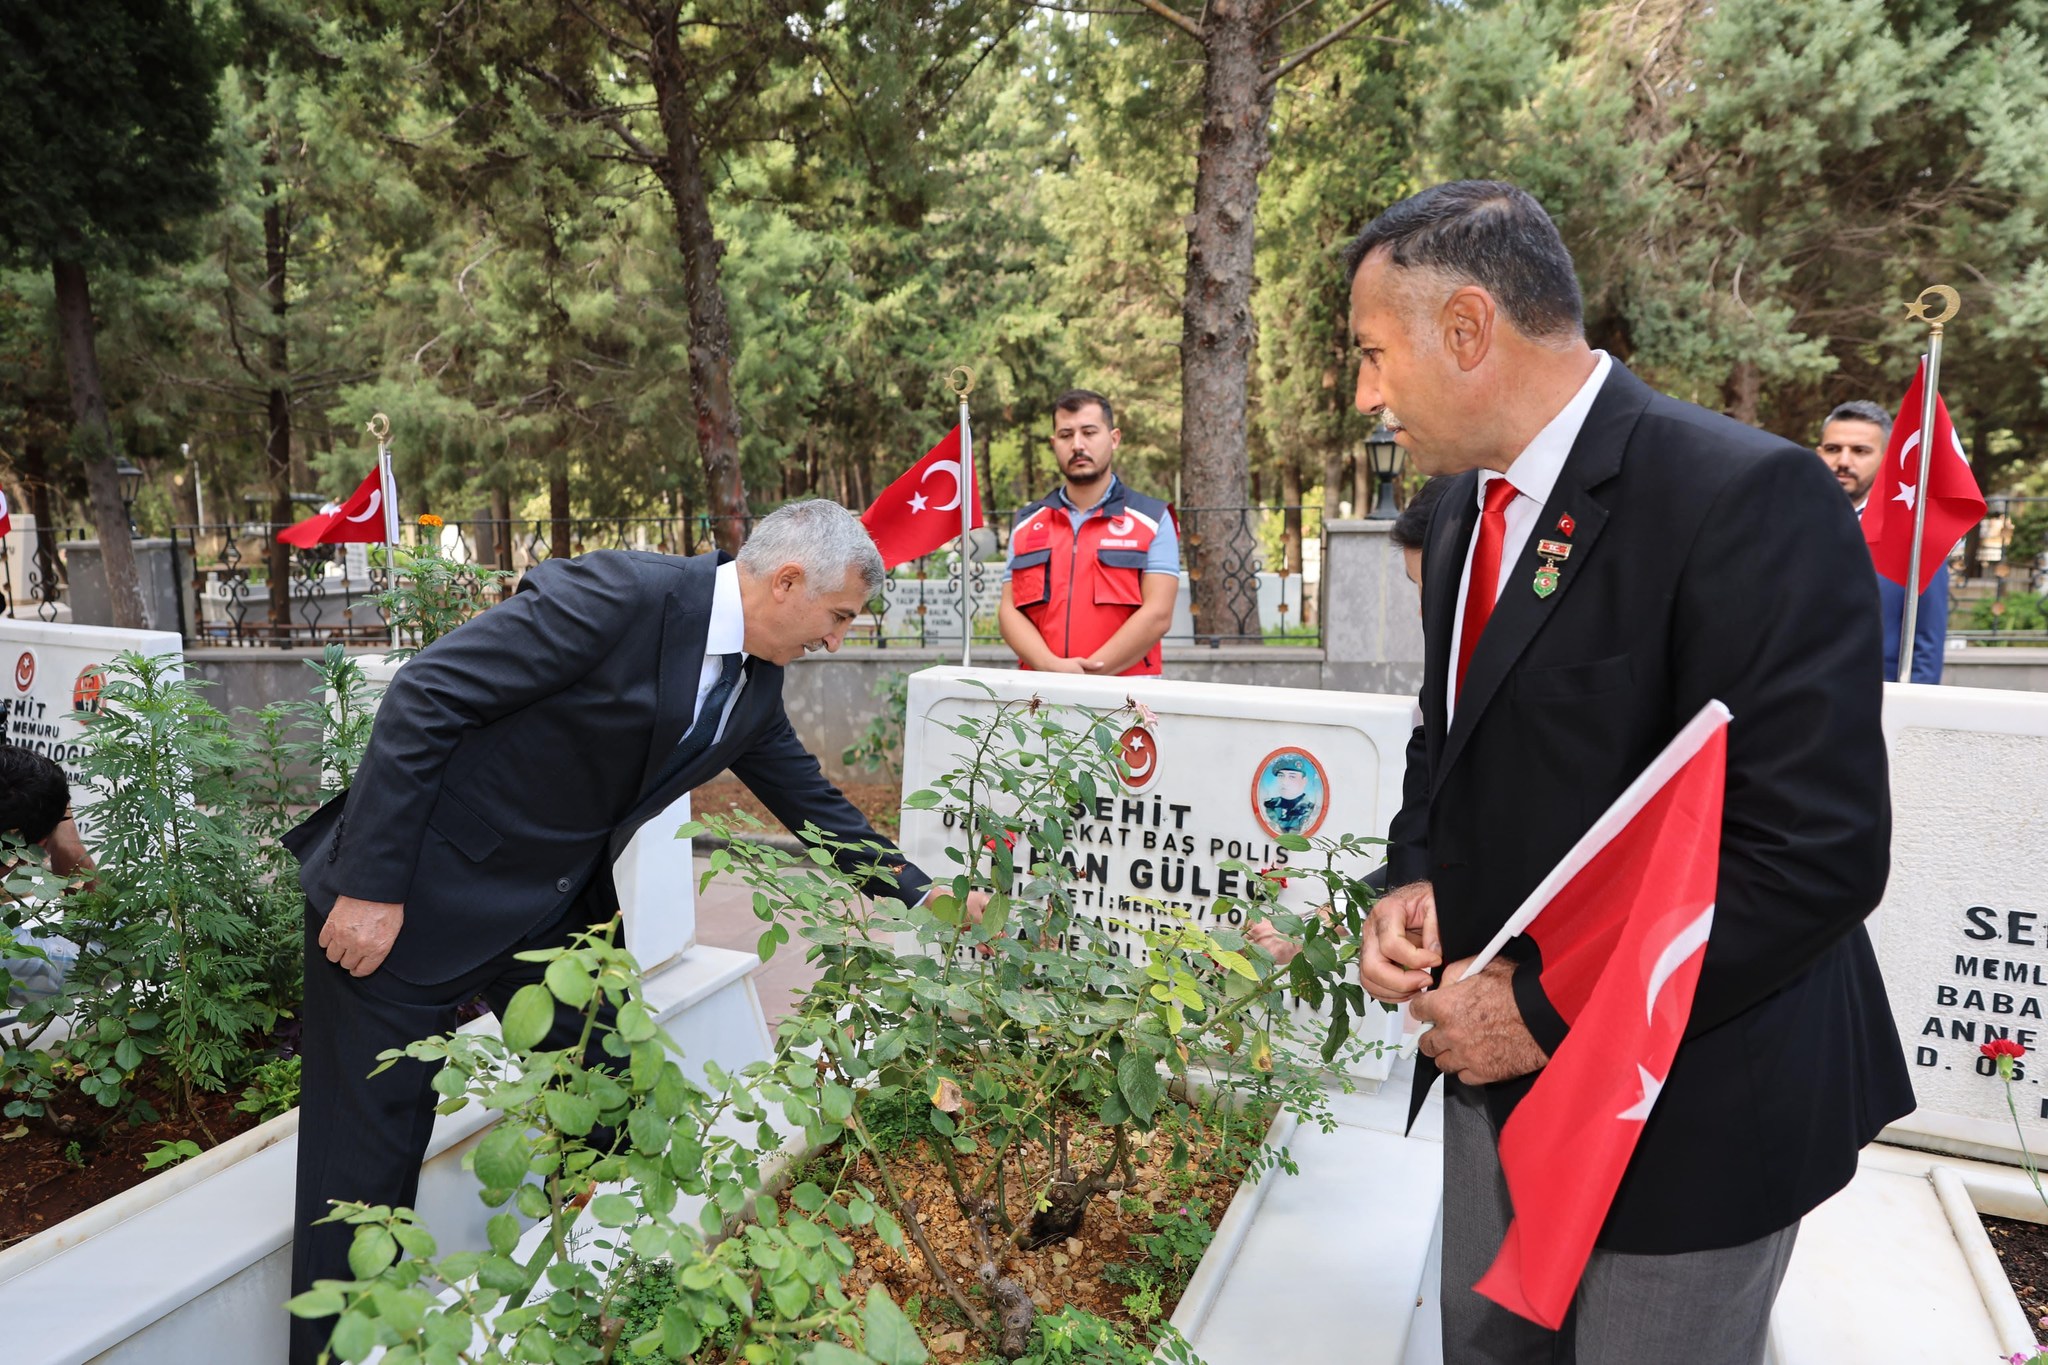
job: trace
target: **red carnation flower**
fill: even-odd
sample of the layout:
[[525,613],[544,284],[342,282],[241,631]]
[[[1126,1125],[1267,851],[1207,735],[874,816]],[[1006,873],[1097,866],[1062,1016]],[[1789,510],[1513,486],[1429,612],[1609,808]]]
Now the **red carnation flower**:
[[2011,1038],[1998,1038],[1980,1045],[1980,1051],[1984,1056],[1996,1059],[2003,1058],[2022,1059],[2026,1054],[2026,1048]]

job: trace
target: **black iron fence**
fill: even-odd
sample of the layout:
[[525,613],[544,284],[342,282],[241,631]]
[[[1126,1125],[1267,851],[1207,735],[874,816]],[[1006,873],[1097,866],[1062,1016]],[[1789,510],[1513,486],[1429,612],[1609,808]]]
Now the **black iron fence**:
[[2048,497],[2000,496],[1987,499],[1987,516],[1951,556],[1952,580],[1949,637],[1984,644],[2048,644],[2048,603],[2044,603],[2044,588],[2048,588]]
[[[373,600],[386,584],[366,545],[289,546],[276,540],[277,525],[244,522],[174,527],[168,536],[138,541],[147,595],[153,582],[165,584],[159,617],[195,644],[286,647],[340,642],[373,645],[388,639],[387,622]],[[1320,643],[1316,590],[1322,558],[1321,508],[1312,505],[1176,509],[1184,580],[1168,642],[1213,644]],[[849,634],[849,644],[878,647],[958,645],[965,611],[977,642],[999,640],[997,617],[1014,511],[998,511],[972,537],[965,561],[955,545],[893,570],[882,593]],[[600,549],[638,549],[687,555],[714,545],[714,519],[695,516],[553,519],[451,519],[439,528],[404,527],[408,544],[434,534],[450,557],[519,573],[548,558]],[[74,591],[69,544],[96,539],[90,527],[37,527],[5,562],[6,611],[24,619],[60,620],[91,593]],[[1221,575],[1223,591],[1210,596],[1199,591],[1203,573]],[[1224,553],[1206,567],[1196,560],[1198,547],[1214,543]],[[1210,600],[1224,604],[1216,622],[1201,620]]]

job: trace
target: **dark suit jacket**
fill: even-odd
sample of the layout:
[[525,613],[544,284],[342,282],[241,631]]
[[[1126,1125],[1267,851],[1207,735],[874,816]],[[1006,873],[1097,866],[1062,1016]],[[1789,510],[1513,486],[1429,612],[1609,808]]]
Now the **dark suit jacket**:
[[[401,669],[382,701],[354,786],[288,835],[312,913],[325,916],[339,895],[405,904],[405,923],[384,967],[409,983],[432,984],[460,976],[553,920],[580,894],[599,915],[616,909],[610,866],[642,824],[687,791],[728,767],[793,831],[810,822],[842,839],[875,841],[902,860],[825,777],[795,736],[782,706],[782,668],[755,658],[722,737],[680,771],[664,771],[692,719],[720,554],[684,558],[638,552],[601,552],[539,564],[526,574],[516,594],[422,651]],[[907,864],[899,877],[870,876],[868,894],[917,899],[929,879]],[[849,871],[873,861],[847,854]]]
[[[1451,725],[1445,703],[1452,621],[1467,546],[1478,520],[1474,473],[1447,487],[1425,542],[1423,722],[1410,743],[1404,804],[1391,829],[1390,882],[1433,881],[1446,963],[1475,954],[1609,804],[1707,700],[1720,698],[1732,711],[1716,916],[1687,1034],[1604,1226],[1600,1246],[1635,1254],[1733,1247],[1789,1225],[1852,1178],[1858,1148],[1914,1105],[1900,1045],[1863,921],[1879,900],[1888,874],[1890,811],[1880,712],[1879,624],[1870,610],[1870,563],[1852,510],[1812,452],[1651,390],[1617,364],[1600,392],[1473,655]],[[1516,998],[1539,1044],[1553,1052],[1567,1032],[1539,985],[1533,942],[1514,944]],[[1533,593],[1537,538],[1555,538],[1564,513],[1576,523],[1554,595]],[[1484,1088],[1496,1119],[1502,1121],[1534,1077]],[[1417,1095],[1436,1075],[1425,1063]]]

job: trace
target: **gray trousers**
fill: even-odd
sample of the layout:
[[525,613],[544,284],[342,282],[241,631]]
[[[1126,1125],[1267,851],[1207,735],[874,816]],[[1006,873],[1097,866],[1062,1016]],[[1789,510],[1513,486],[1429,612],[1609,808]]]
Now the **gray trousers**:
[[1760,1365],[1765,1353],[1769,1318],[1794,1245],[1798,1224],[1734,1248],[1667,1255],[1637,1255],[1594,1250],[1562,1330],[1550,1332],[1500,1307],[1472,1290],[1501,1248],[1513,1211],[1497,1153],[1498,1135],[1478,1091],[1445,1078],[1445,1157],[1441,1301],[1444,1365]]

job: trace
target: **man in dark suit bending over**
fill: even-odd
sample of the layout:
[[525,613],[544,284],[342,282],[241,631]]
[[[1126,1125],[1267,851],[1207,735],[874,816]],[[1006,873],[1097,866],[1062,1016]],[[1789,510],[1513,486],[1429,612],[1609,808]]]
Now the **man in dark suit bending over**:
[[[931,879],[901,858],[828,781],[794,734],[780,698],[784,667],[811,649],[833,650],[883,578],[882,560],[858,519],[830,501],[786,504],[757,524],[738,558],[607,551],[535,566],[512,597],[424,650],[402,668],[383,699],[355,784],[289,836],[308,901],[302,1097],[292,1291],[324,1278],[347,1278],[348,1226],[310,1226],[336,1199],[409,1206],[433,1123],[432,1069],[407,1061],[369,1080],[379,1052],[452,1028],[458,1005],[481,994],[497,1011],[541,971],[515,954],[553,945],[618,911],[610,867],[641,825],[697,785],[729,767],[793,831],[809,823],[845,840],[875,842],[896,871],[869,874],[868,894],[914,900],[927,895]],[[293,1322],[293,1365],[313,1362],[332,1324]],[[568,1046],[578,1023],[565,1013],[543,1047]],[[848,869],[873,868],[875,858],[844,854]]]
[[[1429,189],[1382,214],[1351,245],[1350,321],[1362,354],[1357,406],[1381,418],[1426,474],[1453,474],[1424,543],[1425,675],[1402,807],[1390,830],[1389,885],[1361,950],[1362,983],[1381,1001],[1411,1000],[1426,1023],[1419,1087],[1446,1074],[1442,1312],[1446,1361],[1755,1365],[1801,1217],[1852,1178],[1858,1149],[1914,1104],[1864,920],[1880,898],[1888,871],[1889,801],[1880,719],[1879,625],[1869,609],[1869,561],[1853,514],[1811,452],[1654,391],[1585,341],[1574,265],[1543,208],[1512,185],[1463,181]],[[1562,1332],[1546,1332],[1472,1292],[1499,1249],[1511,1211],[1496,1152],[1500,1126],[1570,1031],[1540,986],[1540,961],[1526,938],[1471,981],[1447,984],[1651,758],[1711,698],[1732,709],[1716,914],[1688,1030],[1622,1182]]]

